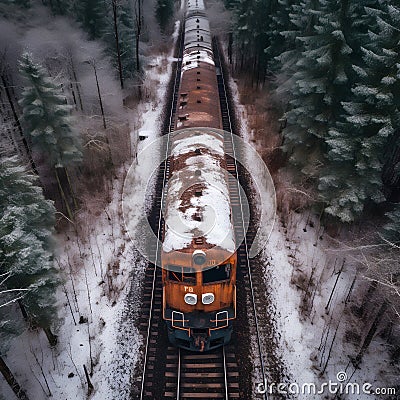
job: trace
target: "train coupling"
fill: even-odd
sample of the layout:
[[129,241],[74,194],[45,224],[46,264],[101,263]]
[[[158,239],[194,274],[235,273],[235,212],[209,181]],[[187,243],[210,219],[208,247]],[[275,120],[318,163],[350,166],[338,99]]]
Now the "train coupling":
[[208,335],[205,333],[201,332],[195,333],[197,332],[193,332],[192,336],[194,341],[194,345],[195,345],[197,351],[202,352],[204,351],[208,338]]

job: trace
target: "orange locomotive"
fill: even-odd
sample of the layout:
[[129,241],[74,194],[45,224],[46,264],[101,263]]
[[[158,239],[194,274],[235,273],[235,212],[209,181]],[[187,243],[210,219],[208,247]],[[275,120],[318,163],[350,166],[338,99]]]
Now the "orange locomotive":
[[185,44],[178,104],[178,117],[175,123],[176,132],[170,138],[170,165],[168,185],[166,189],[165,226],[161,258],[163,270],[163,317],[167,324],[169,340],[177,346],[196,351],[206,351],[228,343],[232,333],[232,320],[236,318],[236,273],[237,261],[234,230],[232,224],[227,172],[224,151],[224,139],[220,129],[222,125],[215,68],[208,20],[205,15],[203,0],[187,0],[185,31]]

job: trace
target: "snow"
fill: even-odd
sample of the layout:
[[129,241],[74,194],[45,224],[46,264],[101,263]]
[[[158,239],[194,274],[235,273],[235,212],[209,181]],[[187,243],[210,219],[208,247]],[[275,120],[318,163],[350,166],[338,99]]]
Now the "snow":
[[195,11],[203,10],[205,9],[204,2],[203,0],[188,0],[187,3],[187,16],[190,12]]
[[[223,139],[205,131],[196,129],[182,132],[177,131],[178,139],[172,139],[171,156],[178,160],[196,149],[201,149],[201,155],[193,154],[185,160],[185,167],[178,170],[172,171],[172,175],[168,183],[167,204],[165,220],[166,224],[166,231],[162,249],[167,252],[187,248],[195,237],[204,237],[206,244],[217,246],[231,252],[235,249],[233,230],[230,219],[230,202],[226,171],[221,164],[224,156],[223,149]],[[200,197],[189,193],[189,199],[183,200],[186,195],[198,185],[202,188]],[[186,205],[189,200],[190,206]],[[195,173],[201,171],[200,175]]]
[[[204,30],[208,32],[210,31],[210,27],[209,22],[207,17],[199,16],[194,16],[185,20],[185,34],[189,31],[196,30],[201,29],[199,30]],[[196,27],[199,26],[199,28]]]
[[199,62],[208,64],[214,66],[215,64],[213,59],[213,55],[211,51],[200,50],[200,51],[197,50],[189,52],[185,52],[183,56],[183,60],[182,69],[181,67],[182,75],[185,71],[198,67]]
[[[73,229],[58,235],[59,251],[57,261],[64,274],[64,284],[57,293],[61,321],[58,331],[58,345],[51,350],[43,331],[27,331],[14,341],[5,359],[18,381],[32,399],[43,399],[51,396],[55,399],[82,399],[87,397],[87,386],[83,369],[84,364],[91,373],[91,361],[93,365],[91,379],[94,389],[91,400],[116,400],[129,398],[130,379],[140,352],[141,338],[135,326],[135,318],[140,309],[139,288],[147,261],[135,249],[124,228],[121,210],[121,196],[125,174],[129,166],[125,165],[115,172],[117,178],[112,181],[111,201],[104,207],[92,197],[78,216],[76,229],[80,232],[79,239]],[[140,152],[151,139],[159,136],[162,105],[171,72],[171,55],[153,57],[149,64],[155,66],[146,71],[148,82],[157,87],[154,98],[139,104],[136,111],[140,118],[132,116],[132,143],[138,143],[138,136],[143,134],[149,138],[137,144],[135,151]],[[131,168],[139,176],[155,162],[154,158],[137,166],[135,160]],[[2,380],[0,384],[0,398],[10,399],[14,396],[8,385]],[[174,36],[176,39],[179,26],[177,22]]]
[[223,143],[220,138],[216,137],[201,130],[191,130],[192,135],[188,136],[183,139],[174,140],[171,152],[171,156],[175,157],[190,152],[195,151],[199,147],[207,149],[213,153],[223,156],[224,152]]

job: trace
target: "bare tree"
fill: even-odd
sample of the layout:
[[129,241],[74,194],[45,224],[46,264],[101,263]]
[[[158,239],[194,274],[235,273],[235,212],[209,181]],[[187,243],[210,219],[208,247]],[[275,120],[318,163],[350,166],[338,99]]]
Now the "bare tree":
[[[140,40],[142,32],[143,26],[143,0],[134,0],[134,9],[135,31],[135,37],[136,49],[135,47],[136,55],[136,66],[137,72],[139,75],[140,71],[140,60],[139,56]],[[140,91],[140,87],[139,85],[139,89]]]
[[100,107],[102,116],[104,130],[105,129],[107,128],[106,123],[103,105],[102,97],[100,89],[98,77],[97,72],[96,61],[93,59],[91,59],[87,61],[84,62],[88,64],[93,67],[95,77],[97,90],[99,102]]
[[121,89],[125,88],[124,87],[123,75],[121,57],[121,53],[119,41],[118,22],[118,16],[117,12],[118,0],[112,0],[113,19],[114,27],[114,32],[116,44],[117,58],[118,64],[118,68],[120,81]]
[[[71,89],[73,93],[74,99],[74,101],[77,107],[77,102],[78,100],[79,104],[81,111],[83,111],[83,105],[80,87],[80,84],[77,77],[76,66],[75,67],[74,55],[71,47],[69,45],[66,50],[66,54],[70,71],[71,79]],[[77,93],[77,99],[75,98],[74,91],[74,86],[75,86]]]

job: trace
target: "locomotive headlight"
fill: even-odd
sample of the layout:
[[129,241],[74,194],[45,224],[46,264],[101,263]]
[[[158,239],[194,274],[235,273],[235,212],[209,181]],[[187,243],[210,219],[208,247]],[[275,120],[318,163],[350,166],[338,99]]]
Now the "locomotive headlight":
[[197,304],[197,295],[192,293],[187,293],[186,295],[185,293],[184,299],[185,303],[189,305],[193,305]]
[[213,293],[205,293],[203,294],[202,295],[202,302],[205,306],[206,305],[213,303],[215,299],[215,297]]

